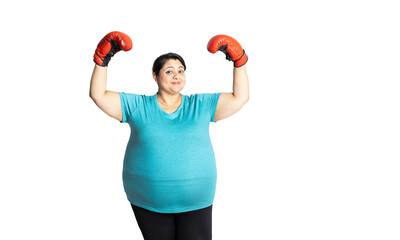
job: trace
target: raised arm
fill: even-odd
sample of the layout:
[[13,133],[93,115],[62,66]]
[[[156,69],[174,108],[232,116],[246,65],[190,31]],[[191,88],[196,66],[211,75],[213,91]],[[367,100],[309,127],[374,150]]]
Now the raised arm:
[[249,83],[245,65],[239,68],[234,68],[233,75],[233,93],[221,93],[217,105],[216,111],[214,116],[214,120],[217,121],[224,119],[238,112],[249,99]]
[[120,97],[118,92],[115,92],[106,90],[107,80],[107,67],[110,60],[112,56],[116,53],[121,50],[128,51],[132,48],[132,44],[131,40],[128,35],[120,32],[111,32],[104,37],[99,43],[97,47],[96,51],[94,55],[94,62],[96,63],[91,79],[90,88],[90,92],[89,94],[92,99],[101,110],[110,116],[122,122],[122,115]]
[[217,121],[224,119],[232,115],[240,110],[243,106],[249,99],[249,82],[245,64],[247,63],[248,58],[245,52],[242,48],[240,44],[234,39],[228,36],[224,35],[217,35],[210,40],[207,47],[210,52],[213,53],[217,52],[218,50],[224,52],[226,56],[226,59],[234,62],[233,79],[233,93],[222,93],[219,98],[217,105],[216,111],[214,116],[214,120]]
[[108,115],[122,122],[122,114],[119,94],[120,93],[106,90],[107,74],[107,67],[103,67],[96,65],[93,72],[91,79],[90,88],[90,97],[100,109]]

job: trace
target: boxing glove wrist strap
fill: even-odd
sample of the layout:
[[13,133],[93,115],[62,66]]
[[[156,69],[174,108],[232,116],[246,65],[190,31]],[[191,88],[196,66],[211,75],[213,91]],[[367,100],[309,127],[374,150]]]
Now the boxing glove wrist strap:
[[234,63],[234,67],[239,67],[244,65],[247,61],[247,58],[244,63],[239,66],[236,66],[237,61],[238,63],[244,56],[248,57],[247,56],[244,49],[243,50],[243,54],[238,59],[234,60],[232,58],[227,50],[227,45],[224,45],[220,46],[218,50],[224,53],[226,57],[226,60],[233,61]]
[[109,40],[110,44],[111,44],[111,48],[110,50],[104,58],[100,56],[97,52],[96,50],[95,54],[101,59],[102,59],[102,63],[100,64],[95,61],[96,64],[100,66],[104,67],[108,66],[108,64],[111,59],[115,54],[116,53],[120,50],[118,43],[114,40]]
[[234,63],[238,62],[239,60],[243,58],[243,56],[247,55],[245,54],[245,50],[243,48],[243,53],[241,57],[236,60],[234,60]]

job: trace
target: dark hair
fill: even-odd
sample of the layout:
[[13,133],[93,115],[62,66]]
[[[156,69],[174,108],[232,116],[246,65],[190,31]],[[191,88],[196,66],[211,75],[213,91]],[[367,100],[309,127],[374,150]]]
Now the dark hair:
[[178,60],[180,61],[184,68],[184,70],[186,70],[186,66],[184,61],[182,57],[179,55],[175,53],[170,53],[164,54],[158,57],[154,62],[152,69],[153,73],[154,73],[158,76],[161,69],[166,62],[171,59]]

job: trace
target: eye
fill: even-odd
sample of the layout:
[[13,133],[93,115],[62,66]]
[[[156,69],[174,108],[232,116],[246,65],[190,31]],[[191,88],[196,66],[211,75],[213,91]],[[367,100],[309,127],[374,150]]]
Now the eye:
[[184,73],[184,70],[179,70],[179,73],[182,74]]
[[169,70],[165,72],[168,74],[173,73],[171,72],[173,71]]

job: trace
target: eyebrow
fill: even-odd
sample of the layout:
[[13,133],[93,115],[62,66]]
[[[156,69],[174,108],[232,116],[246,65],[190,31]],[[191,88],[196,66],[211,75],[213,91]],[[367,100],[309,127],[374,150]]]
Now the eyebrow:
[[[173,66],[169,66],[164,69],[173,68],[175,68]],[[185,68],[183,66],[179,66],[178,68]]]

